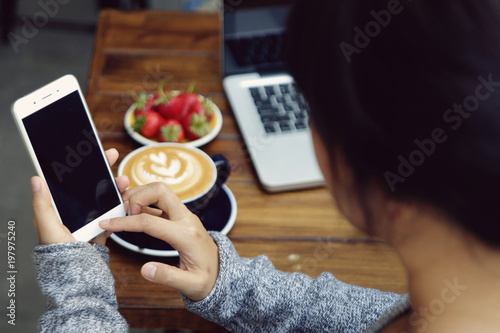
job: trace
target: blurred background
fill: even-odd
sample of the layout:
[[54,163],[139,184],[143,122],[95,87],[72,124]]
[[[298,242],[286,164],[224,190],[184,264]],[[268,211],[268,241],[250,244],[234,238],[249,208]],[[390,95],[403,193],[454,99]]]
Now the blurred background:
[[[93,47],[95,31],[99,10],[104,7],[111,7],[129,10],[143,7],[158,10],[216,11],[220,6],[218,0],[62,0],[57,12],[49,18],[48,22],[28,39],[16,39],[1,32],[6,39],[0,46],[0,292],[0,332],[36,332],[38,319],[46,311],[46,298],[40,293],[35,277],[32,256],[33,247],[37,244],[37,237],[32,221],[30,177],[34,174],[34,170],[10,113],[10,106],[15,100],[55,79],[67,74],[75,74],[85,94]],[[11,31],[18,36],[22,36],[21,31],[26,21],[37,17],[37,13],[45,11],[41,4],[53,2],[48,0],[35,1],[31,0],[1,0],[0,21],[1,26],[11,25]],[[15,221],[16,241],[16,326],[7,324],[6,310],[9,300],[7,274],[7,234],[9,221]],[[164,332],[161,330],[144,330],[134,329],[130,332]]]

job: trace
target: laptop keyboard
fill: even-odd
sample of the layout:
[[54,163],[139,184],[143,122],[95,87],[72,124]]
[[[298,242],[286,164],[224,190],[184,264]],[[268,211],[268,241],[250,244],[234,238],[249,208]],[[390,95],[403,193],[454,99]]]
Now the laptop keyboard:
[[263,36],[258,36],[247,38],[233,39],[227,41],[228,46],[236,60],[236,61],[239,66],[259,65],[278,63],[282,61],[281,52],[281,35],[277,34],[270,34]]
[[308,106],[303,96],[296,89],[295,85],[293,84],[286,84],[272,85],[261,87],[253,87],[249,88],[266,133],[270,134],[287,133],[297,131],[308,130],[308,125],[309,111]]

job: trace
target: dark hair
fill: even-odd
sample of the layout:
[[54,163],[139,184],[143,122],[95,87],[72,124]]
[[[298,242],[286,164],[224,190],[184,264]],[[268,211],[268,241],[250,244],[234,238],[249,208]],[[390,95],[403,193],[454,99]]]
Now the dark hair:
[[429,203],[448,214],[454,220],[489,245],[500,246],[500,98],[500,3],[495,0],[421,0],[417,1],[395,0],[298,0],[290,15],[285,41],[286,56],[290,71],[310,106],[312,121],[321,139],[330,148],[330,159],[334,160],[333,146],[341,149],[356,180],[356,189],[361,199],[370,184],[375,183],[391,198]]

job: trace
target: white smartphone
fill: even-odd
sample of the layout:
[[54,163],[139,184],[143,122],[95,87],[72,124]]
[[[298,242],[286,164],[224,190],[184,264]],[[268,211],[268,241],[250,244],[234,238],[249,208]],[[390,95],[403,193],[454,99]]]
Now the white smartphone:
[[72,233],[78,241],[88,241],[104,231],[97,225],[100,220],[126,215],[122,199],[115,182],[84,98],[76,78],[71,75],[67,75],[17,100],[12,106],[12,112],[24,142],[38,175],[46,181],[52,197],[52,204],[60,220]]

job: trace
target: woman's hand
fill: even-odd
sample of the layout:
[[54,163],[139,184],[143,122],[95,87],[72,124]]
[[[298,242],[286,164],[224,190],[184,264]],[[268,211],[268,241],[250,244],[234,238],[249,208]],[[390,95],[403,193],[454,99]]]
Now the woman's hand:
[[[49,189],[43,180],[40,177],[36,176],[31,179],[31,183],[33,191],[32,206],[34,213],[34,224],[37,231],[40,244],[47,244],[73,242],[76,240],[66,226],[60,223],[56,213],[52,206]],[[118,153],[116,149],[110,149],[105,152],[109,164],[112,165],[118,160]],[[129,186],[128,177],[117,177],[116,181],[119,191],[122,192]],[[93,242],[103,245],[110,233],[103,233],[94,239]]]
[[[218,257],[218,248],[214,241],[208,233],[197,216],[191,213],[175,194],[163,183],[155,183],[130,189],[123,194],[123,200],[129,208],[129,216],[122,218],[115,218],[108,221],[102,221],[99,226],[106,230],[114,232],[124,231],[135,232],[144,232],[168,243],[179,252],[180,263],[179,268],[157,262],[149,262],[142,267],[141,273],[147,280],[179,290],[192,300],[199,301],[206,297],[211,291],[217,278],[219,262]],[[159,210],[149,208],[153,203]]]

